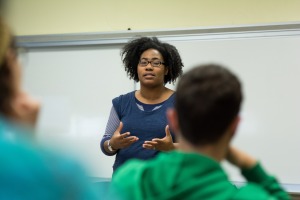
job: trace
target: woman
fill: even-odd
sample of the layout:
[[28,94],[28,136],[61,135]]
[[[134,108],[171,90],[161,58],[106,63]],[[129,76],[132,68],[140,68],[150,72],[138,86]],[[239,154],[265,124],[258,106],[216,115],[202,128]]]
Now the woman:
[[140,90],[133,91],[115,98],[112,101],[113,105],[110,114],[105,133],[102,138],[100,146],[104,154],[111,156],[117,154],[113,168],[114,171],[130,158],[147,159],[154,157],[161,151],[168,151],[174,149],[176,144],[173,141],[174,135],[171,133],[167,124],[166,110],[173,106],[175,92],[164,85],[167,83],[174,83],[182,73],[183,64],[180,56],[176,48],[169,44],[161,42],[155,37],[151,38],[143,37],[131,41],[124,46],[121,53],[124,66],[128,76],[135,81],[140,83]]

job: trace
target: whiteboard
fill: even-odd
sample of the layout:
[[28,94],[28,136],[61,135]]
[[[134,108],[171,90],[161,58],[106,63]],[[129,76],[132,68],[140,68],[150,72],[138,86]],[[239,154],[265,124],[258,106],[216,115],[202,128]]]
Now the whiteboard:
[[[226,66],[234,72],[240,79],[243,85],[244,99],[241,112],[241,122],[233,142],[236,146],[258,158],[266,169],[277,177],[282,184],[300,184],[300,125],[300,92],[299,88],[300,84],[300,37],[283,37],[275,38],[259,38],[210,41],[195,41],[173,42],[180,51],[185,65],[185,71],[200,63],[218,63]],[[235,181],[244,181],[237,170],[224,163],[224,167],[230,174],[231,179]]]
[[50,48],[46,49],[30,50],[21,55],[24,77],[23,84],[25,89],[35,97],[41,101],[42,105],[37,127],[37,137],[38,141],[44,144],[53,146],[61,152],[78,160],[85,166],[92,177],[111,177],[114,157],[108,157],[101,152],[99,144],[104,133],[110,110],[112,105],[111,99],[127,91],[132,91],[134,88],[134,82],[128,79],[125,72],[122,67],[119,47],[111,46],[94,47]]
[[[258,158],[266,169],[277,177],[282,184],[296,186],[300,189],[300,126],[300,93],[298,88],[300,84],[300,35],[275,35],[266,37],[262,35],[249,37],[249,34],[241,37],[231,37],[227,34],[220,38],[186,36],[181,38],[163,37],[160,38],[176,46],[182,57],[185,66],[184,72],[199,64],[206,63],[218,63],[226,66],[239,76],[243,84],[244,98],[241,113],[241,123],[234,139],[233,144]],[[113,45],[95,45],[30,49],[24,54],[24,85],[26,89],[44,102],[44,107],[40,117],[38,138],[42,141],[54,141],[59,146],[79,158],[90,171],[91,176],[109,178],[111,176],[114,157],[104,156],[99,147],[99,142],[104,132],[111,105],[111,99],[119,95],[133,90],[137,86],[128,79],[122,65],[120,55],[121,44]],[[224,168],[230,175],[230,179],[234,181],[244,181],[238,171],[227,164],[223,163]],[[174,85],[167,85],[174,90]]]

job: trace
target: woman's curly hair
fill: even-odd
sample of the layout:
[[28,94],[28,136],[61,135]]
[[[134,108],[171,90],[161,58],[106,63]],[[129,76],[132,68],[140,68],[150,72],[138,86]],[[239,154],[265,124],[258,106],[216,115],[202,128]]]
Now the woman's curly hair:
[[174,46],[167,43],[160,42],[156,37],[148,38],[150,37],[140,37],[142,38],[135,39],[127,43],[123,48],[121,52],[122,61],[125,67],[125,71],[126,71],[129,78],[134,80],[137,82],[139,81],[138,77],[137,68],[140,58],[143,52],[149,49],[155,49],[160,52],[164,59],[165,66],[168,70],[168,74],[164,78],[164,83],[174,83],[178,77],[182,75],[182,70],[183,64],[180,56],[178,50]]

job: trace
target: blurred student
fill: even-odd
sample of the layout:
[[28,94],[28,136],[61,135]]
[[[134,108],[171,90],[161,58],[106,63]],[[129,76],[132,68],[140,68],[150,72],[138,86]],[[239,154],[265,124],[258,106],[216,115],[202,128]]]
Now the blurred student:
[[[233,200],[235,199],[242,200],[290,199],[288,195],[282,188],[276,179],[272,176],[268,174],[259,161],[251,156],[236,148],[232,147],[230,143],[235,133],[240,120],[239,115],[240,107],[242,100],[242,93],[241,84],[237,77],[227,69],[218,65],[211,64],[196,67],[185,74],[180,80],[177,87],[177,94],[175,100],[175,108],[168,110],[167,115],[170,126],[174,131],[178,139],[179,145],[179,149],[175,151],[166,153],[162,153],[154,159],[149,161],[133,160],[129,161],[117,170],[113,178],[111,191],[118,191],[120,195],[119,199],[133,200],[152,199],[183,199],[187,200],[192,199],[204,199],[217,200],[228,199]],[[230,182],[227,175],[219,163],[224,160],[226,160],[236,167],[240,169],[242,174],[248,182],[247,184],[238,188]]]
[[83,169],[75,162],[56,153],[51,150],[38,146],[33,140],[32,130],[33,130],[39,114],[40,104],[21,89],[21,69],[18,61],[16,48],[14,39],[9,28],[0,16],[0,199],[13,199],[17,200],[22,199],[38,200],[69,199],[100,199],[98,193],[91,183],[88,179]]

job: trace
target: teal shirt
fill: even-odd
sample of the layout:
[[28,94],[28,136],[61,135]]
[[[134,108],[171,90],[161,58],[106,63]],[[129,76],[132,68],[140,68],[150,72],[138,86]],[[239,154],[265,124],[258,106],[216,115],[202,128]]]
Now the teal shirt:
[[47,149],[40,147],[33,143],[29,137],[30,133],[19,127],[6,121],[0,117],[0,199],[27,200],[27,199],[34,200],[80,199],[101,199],[100,196],[86,175],[83,169],[75,162],[71,160]]
[[191,153],[186,153],[175,151],[174,152],[162,153],[156,158],[149,161],[141,161],[135,160],[129,161],[116,172],[113,177],[110,192],[113,199],[136,200],[148,200],[153,199],[157,200],[166,199],[190,200],[199,199],[222,200],[228,199],[233,200],[241,199],[245,200],[290,199],[288,195],[280,186],[276,179],[266,173],[259,163],[251,169],[242,171],[242,173],[249,183],[239,188],[233,185],[229,180],[226,174],[219,163],[212,159],[202,155]]

